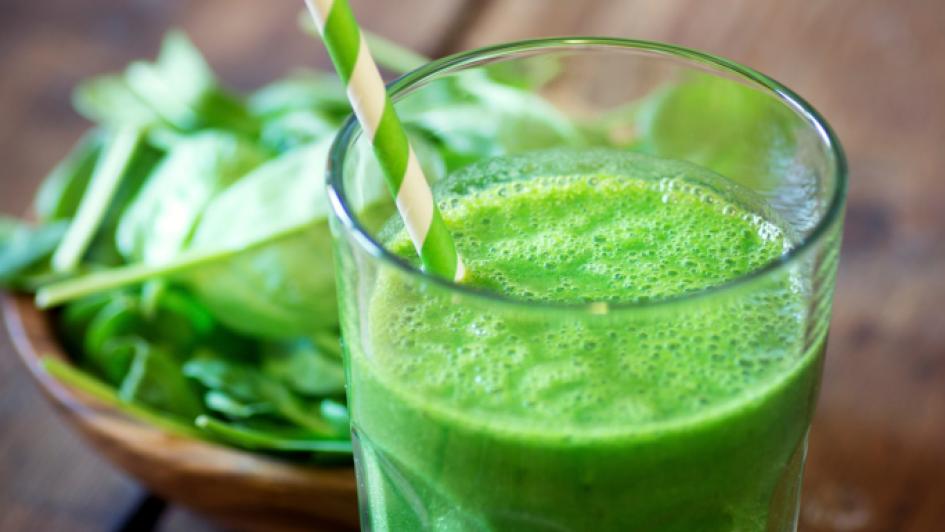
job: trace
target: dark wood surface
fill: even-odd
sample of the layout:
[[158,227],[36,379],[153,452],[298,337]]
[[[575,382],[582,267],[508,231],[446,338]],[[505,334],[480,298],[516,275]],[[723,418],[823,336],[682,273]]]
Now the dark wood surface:
[[[824,386],[811,437],[801,516],[801,531],[937,531],[945,528],[945,313],[941,309],[945,296],[945,5],[941,0],[845,0],[794,2],[775,0],[581,0],[399,0],[353,1],[364,25],[431,55],[507,40],[555,34],[603,34],[670,41],[724,55],[767,73],[789,85],[819,108],[834,126],[847,149],[851,170],[850,199]],[[22,213],[39,179],[86,126],[69,110],[69,88],[91,73],[117,69],[132,58],[152,55],[165,27],[179,25],[189,31],[227,83],[247,89],[301,65],[325,65],[323,52],[294,29],[300,2],[244,0],[169,0],[161,2],[5,0],[0,7],[0,155],[0,211]],[[0,530],[109,530],[120,527],[141,501],[142,490],[82,446],[58,421],[26,378],[4,336],[0,346]],[[200,516],[170,506],[156,524],[162,530],[212,529]]]

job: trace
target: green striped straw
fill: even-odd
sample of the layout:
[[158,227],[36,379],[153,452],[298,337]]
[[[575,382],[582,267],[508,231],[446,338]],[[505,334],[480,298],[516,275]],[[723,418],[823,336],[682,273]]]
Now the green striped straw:
[[400,214],[426,271],[460,282],[466,272],[434,200],[432,193],[405,132],[389,98],[382,79],[347,0],[305,0],[341,80],[346,84],[348,97],[359,121],[372,144]]

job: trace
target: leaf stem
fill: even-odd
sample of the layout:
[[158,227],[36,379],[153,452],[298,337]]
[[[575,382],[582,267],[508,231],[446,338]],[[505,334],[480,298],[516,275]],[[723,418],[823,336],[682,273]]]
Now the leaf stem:
[[56,271],[65,272],[74,270],[81,260],[98,229],[119,186],[129,164],[133,158],[141,137],[141,130],[135,126],[121,128],[108,143],[103,154],[95,167],[88,189],[83,196],[73,221],[69,227],[65,236],[52,257],[52,266]]
[[238,427],[205,415],[196,418],[196,425],[215,437],[243,448],[254,450],[265,450],[291,452],[310,452],[345,455],[350,455],[352,451],[352,443],[348,440],[289,439],[242,427]]
[[252,242],[241,246],[208,251],[196,251],[184,252],[174,260],[165,264],[153,265],[138,263],[110,269],[97,271],[42,287],[37,291],[36,302],[40,308],[50,308],[82,297],[115,289],[153,279],[167,277],[204,264],[225,260],[233,256],[268,244],[302,231],[315,222],[311,219],[301,224],[290,226],[280,231],[266,235]]
[[319,417],[306,412],[304,408],[293,398],[287,398],[276,405],[277,411],[288,420],[293,422],[311,431],[316,435],[322,437],[329,438],[337,435],[336,430],[325,421]]
[[118,409],[131,416],[174,434],[191,437],[205,438],[205,434],[188,425],[171,419],[166,415],[155,412],[144,406],[122,400],[115,390],[93,377],[69,364],[51,356],[44,356],[41,360],[42,367],[54,377],[69,386],[84,392],[100,401]]

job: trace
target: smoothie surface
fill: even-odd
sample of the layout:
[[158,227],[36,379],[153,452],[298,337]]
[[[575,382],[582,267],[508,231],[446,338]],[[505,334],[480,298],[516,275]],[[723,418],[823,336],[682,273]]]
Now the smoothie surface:
[[[540,318],[515,319],[514,303],[499,303],[496,312],[420,293],[399,275],[381,275],[370,306],[374,363],[371,372],[397,395],[426,409],[495,433],[560,440],[631,433],[698,416],[751,399],[784,378],[806,353],[800,346],[803,318],[802,290],[782,275],[730,302],[707,299],[705,310],[674,319],[669,305],[624,309],[619,304],[649,302],[707,289],[758,269],[779,257],[790,244],[777,223],[726,194],[714,175],[690,164],[634,155],[629,164],[603,165],[603,171],[557,174],[540,173],[490,183],[495,164],[465,172],[461,193],[442,200],[441,209],[468,270],[466,284],[513,300],[564,304],[607,303],[614,318],[580,318],[587,312],[574,312],[574,319],[549,318],[555,326],[539,325]],[[404,230],[387,230],[387,247],[408,260],[415,254]]]

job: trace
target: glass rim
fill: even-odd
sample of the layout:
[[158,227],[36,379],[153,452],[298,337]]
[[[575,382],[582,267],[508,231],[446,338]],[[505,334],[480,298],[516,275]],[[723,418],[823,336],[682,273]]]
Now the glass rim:
[[823,239],[842,213],[848,184],[847,162],[842,146],[829,124],[813,106],[783,84],[751,68],[713,54],[685,47],[654,41],[609,37],[573,36],[523,40],[491,45],[457,53],[427,63],[401,76],[386,85],[393,102],[417,85],[434,78],[442,72],[522,52],[540,52],[561,49],[590,48],[622,48],[664,54],[703,63],[759,85],[797,113],[815,130],[820,141],[834,157],[832,170],[836,183],[826,211],[798,244],[761,267],[716,285],[685,293],[641,301],[569,303],[518,299],[499,293],[461,284],[424,271],[391,252],[365,229],[347,204],[344,191],[344,162],[355,135],[362,129],[353,114],[347,118],[332,143],[327,162],[327,188],[330,207],[346,232],[352,235],[356,243],[371,256],[411,277],[466,296],[514,306],[602,313],[601,303],[605,312],[638,309],[651,309],[699,299],[732,291],[781,269],[792,263]]

